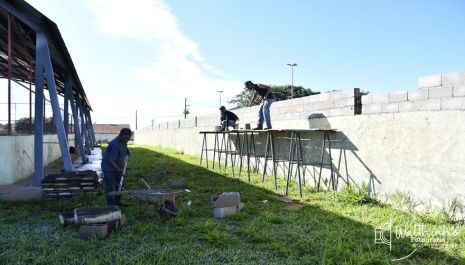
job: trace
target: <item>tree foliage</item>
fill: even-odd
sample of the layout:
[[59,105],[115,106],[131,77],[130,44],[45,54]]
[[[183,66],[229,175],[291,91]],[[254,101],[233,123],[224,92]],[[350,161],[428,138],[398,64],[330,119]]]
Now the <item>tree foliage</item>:
[[[231,100],[227,102],[235,105],[234,109],[239,108],[248,107],[251,99],[252,99],[254,92],[253,90],[243,89],[240,94],[237,95]],[[291,98],[291,86],[277,86],[271,85],[273,95],[275,101],[286,100]],[[321,92],[314,92],[310,89],[305,88],[301,86],[294,86],[294,98],[298,98],[315,94],[319,94]],[[252,104],[252,106],[260,104],[259,96]]]
[[[30,121],[28,117],[23,118],[19,119],[14,123],[14,129],[17,134],[26,134],[30,132],[30,126],[32,126],[31,131],[34,132],[34,117],[32,120],[32,124],[30,124]],[[47,118],[45,118],[45,121],[43,129],[44,133],[54,133],[56,132],[52,116]]]

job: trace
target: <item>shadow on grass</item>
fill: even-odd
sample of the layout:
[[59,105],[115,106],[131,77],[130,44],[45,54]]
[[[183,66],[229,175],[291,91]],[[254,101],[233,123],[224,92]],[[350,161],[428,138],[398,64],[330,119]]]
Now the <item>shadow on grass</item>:
[[[245,179],[229,178],[226,172],[208,170],[198,165],[199,158],[181,155],[169,150],[156,151],[141,147],[131,147],[132,154],[127,169],[126,189],[139,189],[144,187],[139,178],[143,178],[153,187],[167,187],[165,181],[170,178],[181,177],[188,179],[190,193],[185,192],[177,202],[181,212],[180,216],[167,222],[160,219],[156,211],[149,211],[142,215],[138,213],[137,201],[129,197],[124,198],[133,205],[122,209],[128,218],[128,224],[119,232],[104,240],[93,238],[86,240],[79,238],[76,226],[62,227],[58,224],[57,213],[64,210],[69,210],[79,205],[84,206],[103,205],[104,198],[84,197],[61,201],[44,200],[33,202],[0,202],[0,264],[41,264],[49,263],[68,264],[272,264],[391,264],[390,259],[409,254],[411,243],[406,240],[396,242],[390,255],[388,246],[374,244],[375,227],[366,223],[383,225],[389,213],[400,214],[389,208],[365,205],[349,207],[330,201],[325,194],[308,191],[308,195],[303,198],[304,208],[293,211],[283,210],[285,204],[273,199],[274,186],[271,180],[262,184],[258,175],[254,175],[250,184]],[[226,191],[239,191],[245,207],[241,212],[227,219],[214,220],[209,198]],[[412,257],[394,264],[460,264],[461,260],[431,248],[419,249]],[[187,206],[189,199],[193,203]]]

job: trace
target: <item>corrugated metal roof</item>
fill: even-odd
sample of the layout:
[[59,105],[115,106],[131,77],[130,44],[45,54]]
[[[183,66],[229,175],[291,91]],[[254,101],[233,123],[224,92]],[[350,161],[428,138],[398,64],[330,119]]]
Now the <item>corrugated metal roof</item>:
[[[64,41],[56,24],[40,12],[23,0],[0,0],[0,36],[5,36],[0,39],[0,78],[8,78],[8,47],[7,43],[8,25],[8,14],[12,12],[12,58],[13,56],[12,70],[13,80],[20,83],[29,83],[29,63],[32,62],[35,66],[36,31],[40,29],[47,37],[56,83],[58,93],[64,95],[64,85],[66,77],[70,75],[73,85],[73,93],[75,97],[81,98],[86,108],[91,109],[90,104],[73,63]],[[32,81],[34,85],[35,79],[34,74],[32,74]]]

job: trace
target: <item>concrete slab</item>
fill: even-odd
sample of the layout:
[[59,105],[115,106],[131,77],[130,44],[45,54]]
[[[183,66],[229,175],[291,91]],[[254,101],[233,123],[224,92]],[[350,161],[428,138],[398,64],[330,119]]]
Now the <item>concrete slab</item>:
[[[0,185],[0,200],[35,200],[41,198],[41,188],[33,185],[34,181],[33,174],[27,178],[21,180],[13,184],[9,185]],[[90,162],[86,164],[82,164],[80,157],[76,154],[72,154],[73,166],[74,170],[76,171],[95,170],[99,176],[99,179],[103,177],[101,168],[100,164],[102,159],[102,152],[101,148],[95,147],[88,156]],[[51,163],[44,168],[44,175],[58,173],[62,172],[63,168],[63,163],[61,158]]]

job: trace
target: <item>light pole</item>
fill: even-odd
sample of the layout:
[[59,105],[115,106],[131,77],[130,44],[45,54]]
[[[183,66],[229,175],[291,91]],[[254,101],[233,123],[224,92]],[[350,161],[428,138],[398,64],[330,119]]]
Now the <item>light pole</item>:
[[293,69],[295,66],[299,66],[295,63],[291,64],[286,64],[291,67],[291,98],[295,97],[294,96],[293,78]]
[[222,92],[224,91],[221,90],[217,91],[219,94],[219,102],[220,104],[218,105],[222,106],[221,99],[221,93],[224,93]]

